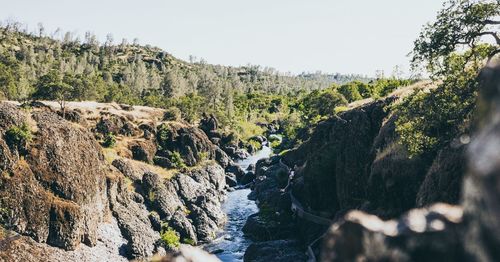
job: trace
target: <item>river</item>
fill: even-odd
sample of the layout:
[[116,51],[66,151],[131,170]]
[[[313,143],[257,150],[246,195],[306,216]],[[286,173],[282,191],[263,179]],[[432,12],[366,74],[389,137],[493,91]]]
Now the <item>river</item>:
[[[218,258],[224,262],[243,261],[243,256],[247,248],[251,243],[251,241],[243,235],[242,229],[248,217],[253,214],[258,212],[258,208],[254,201],[249,200],[247,197],[251,190],[249,189],[240,189],[228,193],[227,199],[222,206],[227,216],[227,222],[223,230],[214,241],[204,246],[205,250],[212,253],[215,253]],[[256,164],[258,160],[269,157],[272,153],[272,149],[267,146],[263,146],[263,148],[255,154],[246,159],[236,162],[245,172],[249,165]]]

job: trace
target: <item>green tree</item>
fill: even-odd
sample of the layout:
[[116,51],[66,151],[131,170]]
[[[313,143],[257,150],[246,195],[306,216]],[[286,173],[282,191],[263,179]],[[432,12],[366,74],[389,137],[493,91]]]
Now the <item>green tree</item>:
[[[474,108],[478,85],[477,76],[483,66],[500,51],[500,42],[494,26],[500,24],[496,19],[500,13],[500,4],[496,1],[451,0],[447,2],[443,9],[438,14],[436,21],[427,25],[415,42],[412,61],[414,66],[424,65],[430,72],[432,77],[440,79],[441,82],[436,89],[430,92],[418,91],[395,106],[399,112],[399,118],[396,123],[396,129],[400,136],[402,142],[412,155],[427,154],[433,154],[440,148],[449,142],[459,134],[466,131],[468,122],[471,118]],[[494,38],[494,44],[490,44],[484,37],[490,37]]]
[[444,66],[445,60],[451,53],[464,48],[474,50],[470,54],[470,59],[478,54],[474,51],[479,44],[489,42],[487,38],[494,39],[495,47],[490,50],[486,56],[490,58],[500,52],[500,40],[497,28],[500,23],[499,17],[500,13],[500,5],[498,1],[494,0],[449,0],[445,4],[443,9],[439,12],[435,21],[426,25],[417,40],[415,41],[412,60],[414,67],[423,64],[435,76],[445,76],[447,72]]
[[42,76],[37,83],[36,88],[35,94],[33,95],[35,99],[39,99],[54,100],[58,102],[63,113],[63,117],[65,117],[66,105],[67,101],[73,98],[74,91],[73,87],[68,84],[63,82],[59,72],[56,70],[51,70],[49,74]]

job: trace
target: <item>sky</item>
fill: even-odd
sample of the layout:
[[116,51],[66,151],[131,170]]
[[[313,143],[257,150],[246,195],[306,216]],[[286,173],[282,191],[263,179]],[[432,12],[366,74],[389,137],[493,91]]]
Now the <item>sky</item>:
[[374,76],[377,70],[383,70],[388,76],[398,64],[408,73],[409,61],[408,55],[423,25],[433,20],[444,0],[253,0],[109,0],[0,0],[0,20],[12,19],[27,24],[31,30],[35,30],[38,23],[42,22],[48,32],[61,28],[83,36],[86,31],[94,32],[103,42],[106,35],[111,33],[117,43],[123,38],[131,39],[138,38],[141,44],[148,44],[159,47],[179,58],[186,60],[192,55],[204,59],[210,63],[235,66],[250,64],[272,67],[281,71],[297,74],[302,72],[353,73]]

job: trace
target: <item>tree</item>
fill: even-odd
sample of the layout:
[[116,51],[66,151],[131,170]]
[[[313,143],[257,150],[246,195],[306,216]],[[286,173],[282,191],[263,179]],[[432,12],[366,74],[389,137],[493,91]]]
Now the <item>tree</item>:
[[491,59],[500,52],[500,42],[497,28],[500,23],[498,19],[500,12],[500,5],[499,1],[483,0],[449,0],[438,14],[436,21],[427,25],[415,42],[412,61],[413,67],[424,66],[430,72],[432,77],[440,80],[438,87],[430,93],[417,90],[415,94],[404,99],[402,103],[395,105],[399,113],[399,118],[396,123],[396,130],[411,155],[434,154],[461,133],[466,132],[469,122],[475,109],[475,102],[479,85],[477,76],[483,66]]
[[[488,43],[493,40],[493,47],[487,54],[488,60],[500,52],[500,38],[498,30],[500,10],[500,2],[497,0],[449,0],[438,14],[435,22],[427,24],[414,44],[412,63],[414,67],[423,63],[430,72],[435,76],[442,76],[446,74],[446,70],[443,66],[445,58],[457,50],[465,49],[475,50],[475,47],[482,43]],[[471,59],[476,56],[477,52],[470,52]]]
[[363,99],[358,89],[358,82],[351,82],[347,84],[345,84],[343,85],[338,88],[338,92],[344,96],[347,101],[351,102]]
[[35,99],[39,99],[54,100],[58,102],[63,113],[63,118],[65,117],[66,105],[67,101],[71,99],[73,94],[73,87],[68,84],[63,82],[59,72],[55,70],[51,70],[48,74],[41,77],[37,83],[35,92],[33,96]]

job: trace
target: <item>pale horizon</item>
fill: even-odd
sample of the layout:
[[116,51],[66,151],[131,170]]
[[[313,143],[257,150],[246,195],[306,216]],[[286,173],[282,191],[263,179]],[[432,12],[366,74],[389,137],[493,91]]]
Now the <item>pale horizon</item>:
[[118,44],[125,37],[131,42],[137,37],[140,44],[156,46],[180,59],[188,61],[190,56],[206,59],[207,63],[231,66],[243,66],[249,64],[275,68],[281,72],[299,73],[320,71],[326,73],[359,74],[374,77],[376,70],[383,70],[389,76],[395,66],[400,66],[407,75],[409,70],[409,53],[423,25],[434,19],[443,2],[434,0],[410,1],[385,0],[381,1],[291,1],[279,0],[272,3],[260,0],[247,4],[242,1],[218,0],[209,2],[192,0],[179,2],[146,0],[139,3],[132,1],[66,1],[62,0],[40,1],[19,0],[14,2],[4,0],[0,14],[0,19],[4,21],[8,19],[26,24],[32,32],[41,22],[49,34],[58,28],[75,33],[81,37],[88,31],[95,33],[102,43],[110,32]]

